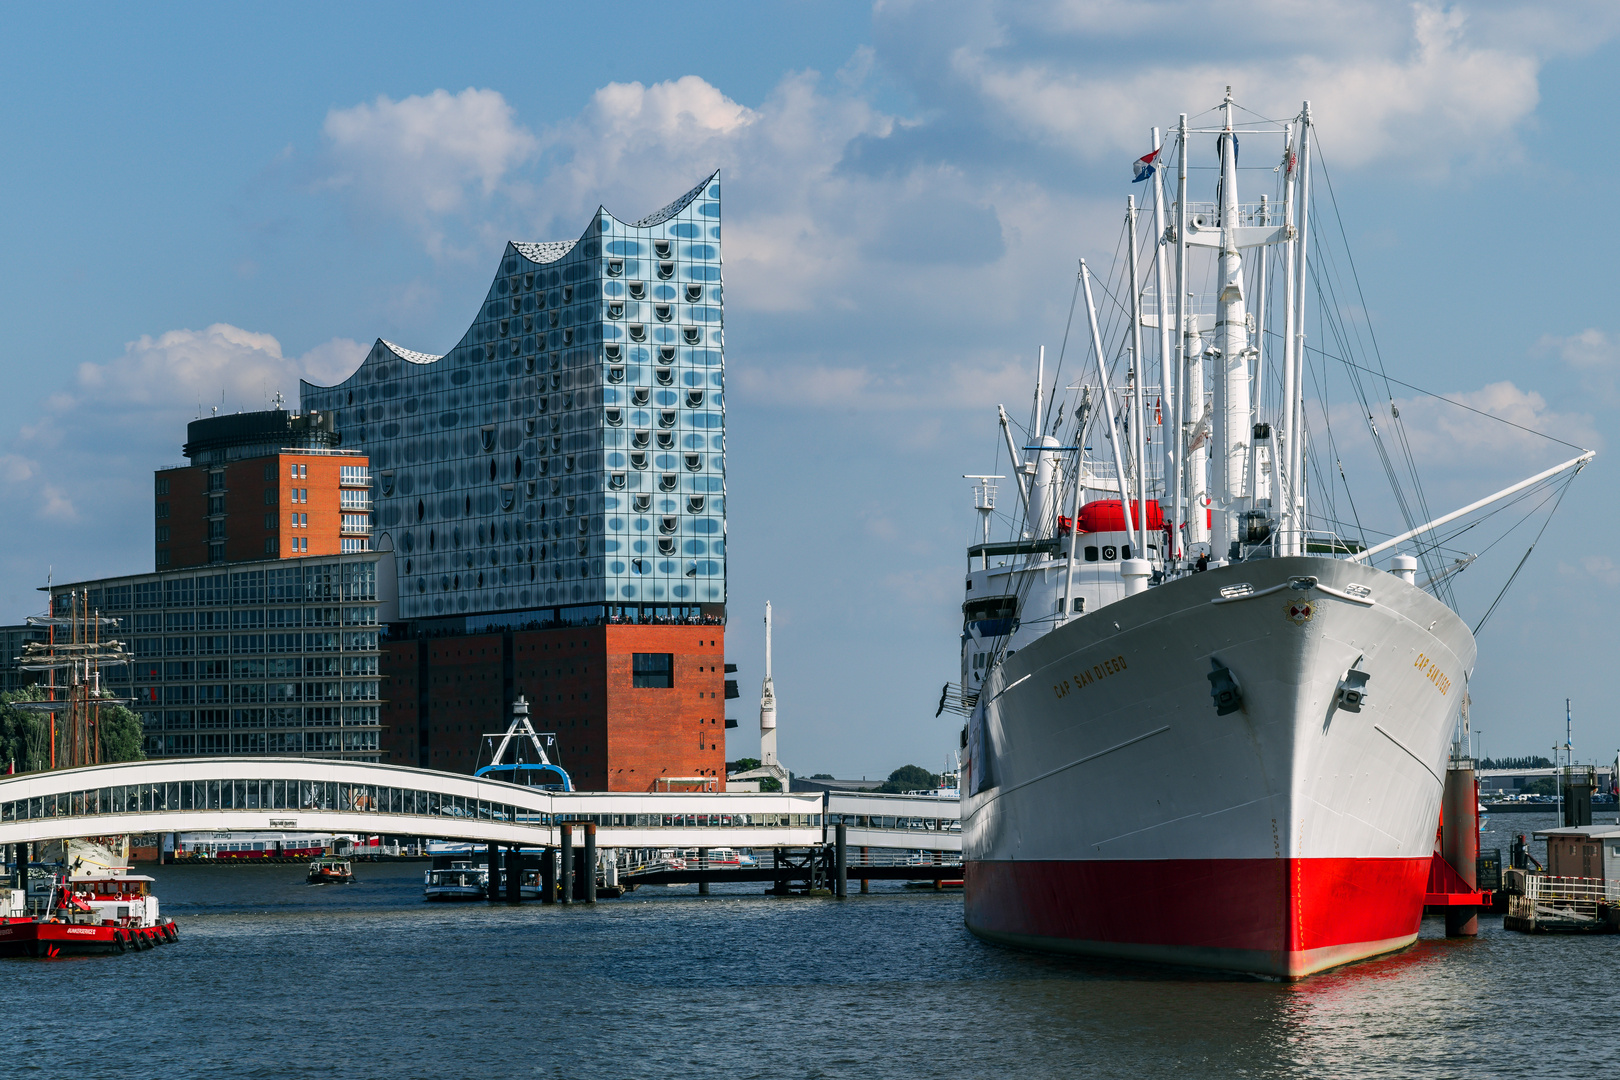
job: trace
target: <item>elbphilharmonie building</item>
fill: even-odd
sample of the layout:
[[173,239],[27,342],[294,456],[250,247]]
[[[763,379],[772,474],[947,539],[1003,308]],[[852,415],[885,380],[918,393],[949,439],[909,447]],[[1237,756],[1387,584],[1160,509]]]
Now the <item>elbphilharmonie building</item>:
[[507,244],[487,294],[462,339],[441,356],[379,340],[354,374],[336,386],[301,385],[302,408],[334,415],[344,448],[367,453],[373,475],[373,548],[392,553],[401,619],[457,626],[721,620],[725,598],[724,342],[719,179],[717,172],[660,211],[629,223],[600,208],[575,241]]

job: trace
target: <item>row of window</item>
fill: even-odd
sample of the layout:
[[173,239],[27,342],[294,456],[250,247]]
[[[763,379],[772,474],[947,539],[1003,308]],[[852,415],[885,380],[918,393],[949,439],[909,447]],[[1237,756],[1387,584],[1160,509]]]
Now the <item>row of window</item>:
[[375,654],[362,656],[184,661],[143,662],[132,665],[135,679],[141,681],[191,681],[225,679],[262,679],[304,675],[361,676],[377,674],[379,659]]
[[[87,606],[103,612],[238,604],[291,603],[314,599],[376,600],[376,562],[369,560],[337,563],[320,562],[298,563],[270,569],[176,577],[124,585],[90,586]],[[67,593],[58,593],[57,601],[65,604]]]
[[283,703],[335,701],[370,701],[378,699],[378,682],[374,680],[290,682],[259,682],[227,684],[144,686],[136,687],[134,692],[137,703],[179,705],[233,702],[247,704],[264,702]]
[[259,708],[141,711],[143,726],[148,732],[162,730],[224,729],[236,728],[361,727],[378,725],[378,705],[345,705],[339,706],[276,706]]
[[[0,803],[0,822],[57,817],[209,810],[375,813],[498,821],[537,826],[553,825],[553,815],[525,808],[436,792],[349,783],[293,780],[225,779],[112,786]],[[602,827],[655,828],[820,827],[820,814],[561,814],[554,815],[556,823],[594,822]],[[215,740],[219,736],[194,736]]]
[[[167,756],[245,754],[283,755],[313,753],[375,753],[379,751],[378,732],[343,731],[339,732],[238,732],[203,734],[171,734],[149,737],[147,750],[149,754]],[[372,757],[359,760],[377,760]]]
[[377,631],[346,631],[341,633],[287,633],[223,635],[165,638],[141,638],[133,641],[131,651],[136,658],[207,655],[251,655],[280,652],[358,652],[377,651]]
[[120,628],[132,631],[136,634],[216,629],[255,629],[267,626],[296,628],[300,627],[377,626],[377,608],[371,605],[345,606],[237,609],[229,612],[220,611],[149,613],[126,616],[118,620]]

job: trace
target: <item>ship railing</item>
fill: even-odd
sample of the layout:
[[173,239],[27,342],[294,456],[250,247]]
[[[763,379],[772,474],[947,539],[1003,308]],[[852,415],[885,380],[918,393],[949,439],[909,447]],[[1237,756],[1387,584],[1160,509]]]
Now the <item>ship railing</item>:
[[[1280,226],[1285,224],[1284,206],[1281,201],[1269,201],[1264,204],[1258,202],[1237,204],[1238,219],[1236,224],[1240,226]],[[1202,215],[1209,224],[1203,227],[1211,228],[1219,213],[1219,204],[1212,201],[1188,201],[1187,206],[1188,215],[1197,216]]]

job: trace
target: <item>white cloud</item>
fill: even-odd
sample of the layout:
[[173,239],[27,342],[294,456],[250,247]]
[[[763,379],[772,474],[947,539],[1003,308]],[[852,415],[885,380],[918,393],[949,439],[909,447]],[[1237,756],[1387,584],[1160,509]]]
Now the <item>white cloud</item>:
[[[108,362],[80,364],[70,388],[50,396],[32,423],[21,427],[0,460],[0,487],[15,506],[28,507],[37,518],[58,522],[104,520],[114,511],[139,513],[143,532],[150,512],[144,497],[152,468],[179,460],[187,422],[202,413],[270,408],[273,394],[280,390],[291,407],[296,407],[298,379],[327,384],[348,375],[366,354],[366,346],[343,338],[325,342],[296,357],[286,357],[276,337],[221,323],[199,330],[181,329],[129,341],[122,356]],[[138,503],[131,503],[131,492],[143,493]]]
[[329,111],[323,126],[331,168],[323,184],[347,194],[356,208],[367,210],[380,206],[422,228],[431,249],[440,250],[445,238],[439,218],[464,210],[472,192],[488,200],[508,179],[513,170],[533,157],[540,146],[535,136],[516,120],[514,111],[498,91],[470,87],[454,95],[442,89],[396,101],[381,95],[372,102]]
[[[949,57],[950,70],[1001,118],[1029,137],[1090,160],[1144,151],[1148,127],[1172,125],[1178,112],[1196,113],[1219,102],[1223,87],[1232,85],[1237,101],[1262,116],[1293,116],[1307,97],[1328,152],[1338,164],[1355,165],[1390,158],[1406,160],[1427,171],[1443,173],[1452,154],[1475,158],[1502,151],[1537,105],[1540,56],[1516,43],[1486,44],[1470,33],[1470,19],[1461,8],[1360,3],[1314,4],[1307,13],[1294,3],[1277,3],[1249,11],[1239,24],[1257,27],[1260,37],[1284,27],[1294,32],[1283,54],[1235,47],[1223,63],[1209,60],[1220,44],[1190,55],[1174,48],[1153,53],[1145,39],[1179,14],[1195,17],[1184,4],[1134,5],[1075,3],[1056,6],[1070,16],[1065,27],[1077,48],[1099,51],[1096,64],[1055,57],[1045,41],[1035,40],[1029,22],[1013,23],[990,41],[962,43]],[[1218,12],[1199,8],[1194,22],[1211,28],[1221,21]],[[1107,60],[1107,48],[1137,60],[1124,68]]]
[[1589,328],[1576,334],[1567,336],[1545,334],[1537,343],[1531,354],[1538,356],[1555,356],[1576,373],[1585,392],[1599,402],[1610,407],[1620,404],[1620,345],[1605,330]]

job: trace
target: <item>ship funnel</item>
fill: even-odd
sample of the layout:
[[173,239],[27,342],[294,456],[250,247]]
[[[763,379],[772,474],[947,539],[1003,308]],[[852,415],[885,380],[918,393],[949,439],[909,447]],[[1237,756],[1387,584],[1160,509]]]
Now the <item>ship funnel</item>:
[[1392,558],[1389,571],[1409,584],[1415,584],[1415,576],[1418,564],[1417,559],[1411,555],[1397,554]]

